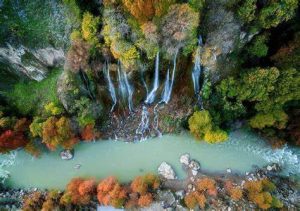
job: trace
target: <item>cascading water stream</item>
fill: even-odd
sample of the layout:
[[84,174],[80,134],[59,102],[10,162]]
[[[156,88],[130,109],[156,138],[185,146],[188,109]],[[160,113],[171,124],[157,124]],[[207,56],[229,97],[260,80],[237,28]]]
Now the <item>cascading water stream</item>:
[[198,43],[198,48],[197,48],[195,57],[194,66],[192,73],[192,77],[194,88],[195,95],[198,95],[200,91],[200,84],[201,68],[200,48],[200,47],[202,44],[202,38],[203,37],[199,36]]
[[146,90],[146,95],[147,97],[149,92],[147,84],[144,78],[144,68],[141,68],[141,76],[142,82]]
[[176,69],[176,63],[178,52],[178,50],[177,50],[174,56],[173,61],[173,68],[171,82],[170,81],[170,77],[169,68],[167,72],[166,80],[164,88],[164,90],[161,102],[166,103],[166,105],[169,101],[171,97],[174,81]]
[[141,116],[141,121],[136,130],[136,135],[141,135],[141,139],[139,140],[145,140],[148,138],[145,135],[146,133],[150,131],[149,125],[150,127],[149,120],[149,113],[147,107],[144,105],[143,104]]
[[132,112],[133,112],[133,103],[132,99],[133,95],[133,89],[129,82],[126,72],[121,69],[121,64],[119,63],[117,71],[118,72],[119,90],[120,93],[123,100],[126,101],[127,101],[129,110]]
[[117,99],[115,89],[110,76],[110,72],[108,63],[106,60],[105,70],[106,74],[109,87],[109,92],[113,102],[113,104],[111,108],[111,112],[112,112],[117,102]]
[[151,91],[147,96],[146,100],[145,101],[146,104],[150,104],[154,101],[156,96],[156,92],[159,87],[159,51],[156,56],[155,65],[155,76],[152,90]]

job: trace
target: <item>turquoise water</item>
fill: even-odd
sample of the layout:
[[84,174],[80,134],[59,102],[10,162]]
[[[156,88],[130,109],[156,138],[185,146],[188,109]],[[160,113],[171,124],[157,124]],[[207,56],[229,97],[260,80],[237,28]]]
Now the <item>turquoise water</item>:
[[[100,141],[93,143],[81,143],[75,149],[75,156],[73,160],[65,161],[60,159],[59,152],[52,152],[43,154],[41,158],[37,159],[30,156],[23,151],[18,151],[12,165],[3,167],[6,171],[10,172],[10,177],[5,181],[9,186],[18,187],[63,188],[71,178],[80,176],[85,177],[93,177],[97,179],[103,178],[110,175],[114,175],[124,182],[131,180],[134,176],[149,172],[156,173],[157,169],[161,162],[165,161],[172,165],[180,179],[185,176],[179,161],[180,154],[189,153],[191,157],[199,161],[202,169],[212,172],[225,172],[227,168],[231,168],[235,172],[243,173],[252,169],[252,165],[263,166],[270,162],[278,162],[284,165],[286,173],[299,173],[299,151],[294,151],[289,148],[278,150],[273,150],[269,147],[257,136],[251,133],[243,131],[235,131],[230,134],[230,140],[224,143],[212,145],[204,142],[197,142],[192,137],[187,134],[177,135],[166,135],[161,138],[157,138],[137,143],[128,143],[117,141]],[[80,164],[82,168],[78,169],[73,168],[76,164]]]

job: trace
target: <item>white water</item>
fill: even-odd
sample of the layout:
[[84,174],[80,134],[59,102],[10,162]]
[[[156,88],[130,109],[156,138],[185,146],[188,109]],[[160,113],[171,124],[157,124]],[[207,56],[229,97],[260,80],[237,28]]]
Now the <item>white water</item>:
[[9,153],[1,156],[3,156],[3,157],[0,161],[0,182],[2,183],[6,182],[4,181],[9,178],[10,174],[11,173],[3,168],[5,168],[10,167],[8,166],[14,165],[17,154],[17,151],[13,151]]
[[147,96],[147,97],[145,101],[146,104],[150,104],[154,102],[156,96],[156,92],[159,87],[159,51],[156,56],[155,65],[155,73],[153,87],[151,91]]
[[[8,185],[15,187],[63,188],[71,178],[78,177],[93,177],[98,179],[113,175],[117,177],[123,182],[127,182],[135,176],[151,172],[156,173],[160,163],[164,161],[172,165],[179,178],[184,178],[185,174],[179,162],[179,157],[184,153],[189,153],[192,158],[198,160],[201,165],[201,169],[212,172],[226,172],[226,168],[231,168],[233,172],[244,173],[251,170],[253,164],[261,167],[273,162],[279,162],[283,168],[283,174],[287,175],[291,174],[296,175],[300,174],[299,162],[300,154],[299,149],[287,147],[282,149],[274,150],[268,145],[264,143],[263,139],[253,133],[242,130],[230,132],[229,141],[219,144],[209,144],[205,142],[195,141],[189,134],[173,135],[165,135],[160,138],[150,139],[146,141],[135,143],[127,143],[119,141],[100,141],[93,143],[81,143],[76,146],[74,159],[67,161],[61,160],[59,156],[59,151],[44,153],[40,159],[32,159],[32,157],[23,151],[19,151],[13,165],[4,167],[4,170],[9,171],[11,176],[7,181]],[[82,164],[80,169],[73,168],[77,164]],[[0,155],[0,160],[7,158],[5,155]]]
[[200,35],[198,42],[198,46],[199,45],[197,49],[196,48],[196,52],[194,60],[194,67],[192,73],[192,77],[194,88],[195,95],[198,95],[200,91],[200,84],[201,68],[200,48],[200,47],[202,44],[202,39]]
[[127,73],[121,68],[121,64],[119,63],[117,71],[118,71],[119,90],[120,93],[123,100],[123,101],[127,101],[128,107],[131,112],[133,112],[133,103],[132,99],[133,95],[133,89],[129,82],[127,75]]
[[170,72],[169,74],[169,69],[168,69],[165,83],[164,90],[161,102],[163,102],[167,104],[169,101],[171,97],[174,81],[176,69],[176,63],[178,52],[178,50],[177,50],[174,56],[173,61],[173,68],[171,81],[171,83],[169,78]]
[[142,141],[147,139],[148,137],[146,136],[147,132],[150,132],[150,126],[149,113],[147,107],[144,105],[143,104],[141,118],[140,124],[139,124],[137,129],[136,130],[136,135],[140,135],[141,136],[140,139]]
[[117,99],[115,89],[110,76],[110,72],[108,63],[107,60],[104,68],[104,72],[106,72],[107,82],[108,80],[109,92],[113,102],[113,104],[111,108],[111,112],[112,112],[117,102]]

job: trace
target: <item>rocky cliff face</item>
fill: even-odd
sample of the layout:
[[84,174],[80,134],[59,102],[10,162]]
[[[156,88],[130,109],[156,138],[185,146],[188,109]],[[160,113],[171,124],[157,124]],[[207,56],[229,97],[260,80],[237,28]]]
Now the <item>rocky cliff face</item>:
[[56,49],[52,47],[43,48],[39,49],[31,49],[26,47],[22,45],[18,47],[14,47],[8,43],[6,47],[0,47],[0,64],[7,67],[6,70],[15,75],[22,76],[26,76],[31,79],[39,81],[46,77],[47,73],[50,68],[58,67],[63,65],[65,60],[64,51],[61,49]]
[[[0,1],[0,9],[1,13],[0,18],[1,25],[0,32],[0,71],[14,76],[20,79],[31,79],[39,81],[46,77],[48,71],[52,68],[62,66],[65,58],[64,53],[69,45],[69,35],[73,27],[72,22],[68,23],[68,17],[70,16],[70,12],[60,0],[38,0],[34,1],[26,0],[22,1],[14,0],[8,1]],[[2,79],[0,82],[5,83]]]
[[202,27],[206,33],[205,45],[203,46],[201,59],[206,71],[209,72],[213,82],[217,81],[224,75],[225,75],[237,65],[230,61],[229,55],[234,51],[242,48],[245,44],[251,40],[254,35],[247,32],[243,31],[241,22],[238,19],[233,12],[228,10],[226,6],[227,0],[215,0],[206,2],[208,3],[207,13],[204,18],[202,25]]

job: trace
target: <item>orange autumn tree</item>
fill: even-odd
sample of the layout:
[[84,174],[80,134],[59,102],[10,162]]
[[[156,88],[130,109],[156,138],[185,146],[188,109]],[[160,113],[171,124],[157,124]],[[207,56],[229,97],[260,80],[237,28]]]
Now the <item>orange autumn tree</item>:
[[105,206],[110,205],[116,208],[119,208],[123,206],[127,197],[126,189],[122,186],[120,184],[116,178],[112,176],[111,176],[99,182],[97,189],[97,197],[100,204],[104,204]]
[[169,8],[169,6],[176,2],[173,0],[122,0],[123,4],[125,7],[131,14],[133,16],[141,23],[147,22],[152,20],[154,16],[160,17],[161,16],[165,14]]
[[89,204],[92,198],[96,191],[96,184],[94,180],[90,179],[86,180],[82,178],[73,178],[68,184],[66,188],[66,190],[60,201],[61,201],[61,204],[68,205],[68,204],[81,205],[85,205]]
[[228,180],[226,180],[224,186],[226,191],[233,200],[236,201],[240,200],[243,196],[243,190],[239,187],[236,185],[234,185],[232,181]]
[[283,205],[281,201],[280,201],[275,197],[270,194],[275,190],[276,190],[276,186],[268,179],[266,178],[261,180],[253,181],[246,181],[245,185],[244,186],[247,193],[248,199],[257,205],[260,209],[264,209],[265,210],[273,207],[276,208],[281,208]]
[[26,137],[26,131],[28,130],[29,122],[26,118],[22,118],[22,119],[17,120],[13,128],[5,131],[1,134],[0,132],[0,152],[4,153],[5,152],[16,149],[20,147],[25,147],[28,142],[27,138]]
[[69,119],[65,117],[58,118],[53,116],[49,118],[43,123],[42,137],[43,141],[50,150],[55,150],[60,144],[63,148],[67,149],[71,149],[78,141],[78,139],[73,132],[71,125],[70,119]]
[[134,200],[137,204],[135,205],[138,205],[142,207],[146,207],[150,205],[152,203],[153,199],[153,192],[158,189],[160,185],[160,181],[158,176],[151,174],[147,174],[145,175],[136,177],[132,182],[130,186],[133,193],[131,196],[130,200],[129,200],[132,206],[134,203],[133,204]]
[[195,184],[196,188],[195,191],[193,191],[187,194],[184,199],[185,203],[186,204],[188,208],[193,209],[198,204],[203,210],[205,207],[207,202],[207,198],[210,197],[216,197],[217,195],[216,183],[215,180],[208,178],[201,178],[203,179],[198,179]]
[[81,132],[81,134],[80,134],[82,139],[86,141],[89,141],[94,140],[100,137],[100,133],[96,131],[95,127],[94,129],[94,124],[89,124],[85,126]]

